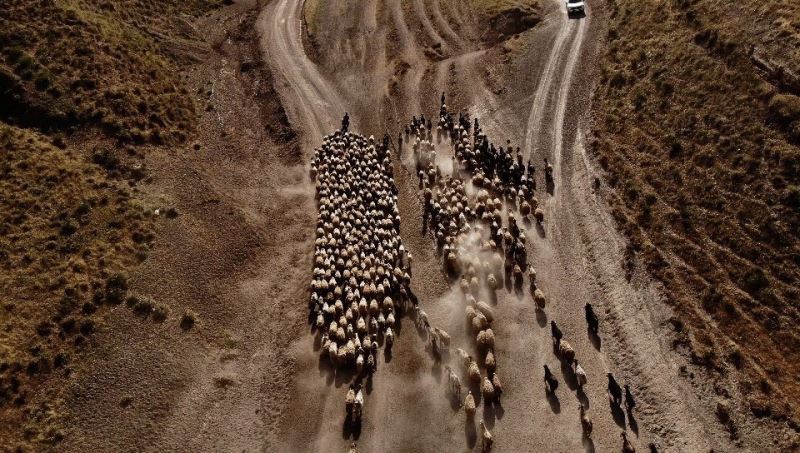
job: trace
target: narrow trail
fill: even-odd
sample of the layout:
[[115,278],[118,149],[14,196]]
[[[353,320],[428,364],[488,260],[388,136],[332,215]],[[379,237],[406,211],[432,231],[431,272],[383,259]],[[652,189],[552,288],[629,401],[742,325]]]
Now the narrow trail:
[[[284,101],[284,105],[290,106],[289,112],[293,124],[302,124],[306,140],[315,140],[337,127],[339,118],[344,112],[344,104],[335,89],[323,77],[314,63],[309,60],[303,48],[302,37],[301,9],[304,3],[300,0],[277,0],[263,10],[258,22],[262,48],[266,53],[276,75],[280,75],[281,83],[289,86],[293,99]],[[284,94],[287,90],[278,90]],[[355,124],[355,117],[350,120]]]
[[553,26],[559,27],[548,58],[534,94],[532,107],[528,119],[526,129],[525,142],[526,158],[533,158],[535,151],[534,147],[538,144],[539,135],[537,133],[541,128],[543,121],[543,116],[548,97],[552,86],[553,80],[560,63],[565,56],[562,50],[567,38],[571,36],[577,26],[574,22],[563,23],[563,21],[558,21]]

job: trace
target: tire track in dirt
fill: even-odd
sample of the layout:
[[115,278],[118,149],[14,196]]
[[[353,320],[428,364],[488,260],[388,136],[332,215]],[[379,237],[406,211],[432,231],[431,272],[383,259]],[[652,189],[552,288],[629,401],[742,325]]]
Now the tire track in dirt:
[[[268,56],[274,73],[280,76],[281,83],[290,88],[292,99],[283,99],[294,125],[302,125],[307,143],[312,143],[328,132],[337,127],[338,117],[344,113],[344,104],[336,91],[322,76],[314,63],[309,60],[305,53],[301,37],[302,29],[300,17],[303,2],[299,0],[278,0],[265,8],[259,18],[258,25],[261,36],[261,46]],[[287,90],[278,90],[285,94]],[[355,123],[355,118],[351,118],[351,122]]]
[[543,122],[543,115],[552,86],[554,77],[563,58],[563,46],[569,36],[573,34],[576,25],[568,21],[565,25],[561,19],[555,26],[561,25],[553,43],[547,62],[538,83],[533,99],[532,107],[529,115],[526,128],[525,145],[526,158],[533,158],[534,154],[534,147],[538,145],[539,139],[538,133],[542,130],[539,125]]

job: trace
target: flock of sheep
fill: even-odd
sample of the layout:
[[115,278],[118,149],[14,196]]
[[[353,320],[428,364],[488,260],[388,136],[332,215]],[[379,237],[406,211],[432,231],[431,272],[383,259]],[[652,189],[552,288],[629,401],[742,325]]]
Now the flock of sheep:
[[[462,299],[466,323],[474,339],[478,357],[474,357],[461,348],[456,348],[460,371],[447,366],[448,390],[462,405],[470,424],[476,412],[476,399],[470,389],[464,397],[459,372],[467,379],[468,387],[480,392],[484,405],[499,403],[503,390],[494,351],[495,336],[491,326],[495,317],[490,303],[496,301],[496,290],[507,286],[522,289],[526,269],[530,287],[537,309],[544,309],[546,303],[544,293],[535,285],[536,271],[528,264],[525,229],[520,223],[542,222],[543,214],[534,195],[535,185],[534,168],[530,163],[523,165],[521,155],[509,146],[498,148],[487,139],[476,118],[473,124],[466,115],[460,114],[456,120],[448,111],[443,96],[438,122],[435,129],[430,121],[414,118],[399,139],[410,141],[424,207],[423,224],[434,240],[436,249],[442,258],[443,271],[450,276]],[[483,450],[489,450],[494,439],[482,419],[479,423]],[[441,347],[438,335],[431,335],[432,348],[437,355]],[[448,155],[442,157],[436,147],[444,142],[450,145]],[[428,325],[427,316],[417,307],[417,321]],[[442,330],[428,327],[434,333]]]
[[[366,138],[348,131],[348,120],[346,116],[341,129],[325,137],[321,147],[316,149],[310,170],[312,179],[316,181],[318,212],[313,271],[309,302],[310,316],[320,339],[322,355],[334,368],[352,370],[357,380],[377,370],[379,342],[390,350],[394,340],[394,328],[403,302],[407,300],[412,255],[404,249],[399,235],[400,221],[390,151],[386,143],[376,144],[373,138]],[[356,421],[360,419],[363,395],[358,384],[347,391],[347,414]]]
[[[545,219],[536,197],[535,169],[531,163],[523,164],[519,148],[496,146],[488,140],[476,118],[473,124],[467,115],[460,113],[457,119],[448,112],[443,96],[437,127],[428,120],[414,118],[399,138],[399,158],[403,158],[403,142],[410,143],[424,209],[423,223],[442,259],[443,272],[448,275],[463,304],[465,321],[474,340],[475,358],[463,348],[453,348],[457,355],[454,368],[446,365],[448,392],[463,408],[470,424],[477,410],[475,389],[486,406],[499,403],[503,390],[495,354],[494,314],[491,304],[496,302],[496,291],[503,288],[524,292],[524,279],[527,274],[529,290],[537,310],[544,310],[547,298],[536,284],[536,271],[527,259],[525,227]],[[376,370],[380,343],[390,352],[394,339],[394,327],[409,301],[413,306],[412,315],[419,331],[426,336],[435,359],[451,354],[451,336],[442,328],[433,326],[410,292],[412,257],[400,240],[400,219],[388,136],[379,143],[348,131],[350,121],[346,114],[341,129],[325,137],[311,164],[311,177],[315,180],[319,213],[310,300],[310,318],[320,338],[322,358],[337,369],[353,371],[355,379],[344,397],[347,421],[360,423],[364,401],[360,382]],[[554,320],[550,322],[556,357],[570,365],[581,390],[588,377]],[[585,307],[588,330],[597,336],[599,322],[590,303]],[[481,419],[481,449],[490,451],[494,437]],[[609,392],[612,402],[621,402],[621,389],[609,372]],[[593,424],[581,403],[580,416],[584,435],[590,438]],[[559,382],[545,364],[545,389],[554,393]],[[623,432],[623,453],[636,451]],[[630,412],[635,403],[626,384],[626,403]],[[552,185],[552,168],[545,160],[545,178]],[[441,153],[442,143],[451,152]]]

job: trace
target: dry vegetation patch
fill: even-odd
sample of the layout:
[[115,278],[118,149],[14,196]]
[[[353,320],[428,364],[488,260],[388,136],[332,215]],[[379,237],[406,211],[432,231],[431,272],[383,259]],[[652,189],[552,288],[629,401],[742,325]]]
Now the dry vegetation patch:
[[[606,173],[614,216],[631,241],[625,267],[640,261],[664,284],[679,318],[674,324],[688,347],[694,361],[721,378],[736,373],[738,388],[716,387],[723,400],[734,394],[746,397],[753,415],[784,421],[797,430],[796,408],[800,398],[800,336],[798,302],[800,295],[800,148],[800,101],[788,75],[796,70],[800,37],[800,7],[794,2],[768,1],[721,2],[710,0],[665,0],[654,2],[611,0],[611,17],[600,85],[595,97],[595,135],[592,147]],[[764,70],[764,62],[782,74]]]
[[0,5],[0,450],[27,449],[38,450],[57,445],[64,436],[58,428],[58,402],[64,379],[80,369],[81,351],[101,326],[109,307],[128,301],[131,311],[160,323],[171,316],[165,301],[133,300],[128,297],[128,271],[147,257],[155,239],[155,215],[139,197],[136,185],[147,176],[142,160],[146,145],[173,146],[186,141],[193,133],[197,117],[196,107],[180,76],[180,67],[197,62],[205,50],[191,19],[223,3],[218,0],[161,1],[149,0],[9,0]]

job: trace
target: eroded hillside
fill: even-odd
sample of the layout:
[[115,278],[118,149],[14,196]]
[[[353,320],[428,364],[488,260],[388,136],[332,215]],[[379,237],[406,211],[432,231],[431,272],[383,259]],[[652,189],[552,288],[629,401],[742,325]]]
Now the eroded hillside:
[[146,1],[45,0],[3,2],[0,13],[0,263],[0,449],[37,449],[58,445],[64,435],[59,426],[59,400],[64,381],[77,369],[107,311],[126,303],[134,313],[161,323],[167,317],[168,306],[128,295],[128,270],[148,257],[155,235],[159,207],[162,218],[177,215],[176,210],[146,202],[136,186],[148,177],[143,161],[146,150],[142,145],[183,146],[194,130],[197,115],[195,106],[176,69],[197,57],[196,34],[188,20],[222,3],[215,1]]
[[800,28],[797,3],[784,1],[728,2],[683,0],[651,2],[611,0],[611,17],[600,85],[595,97],[595,152],[607,175],[614,216],[631,241],[624,265],[630,269],[641,262],[666,286],[666,293],[678,316],[672,323],[682,339],[675,347],[689,351],[694,362],[707,368],[715,378],[719,419],[727,425],[734,439],[745,412],[797,428],[796,409],[800,394],[797,378],[800,341],[798,302],[800,295],[800,188],[798,184],[800,165],[800,95],[797,74]]

